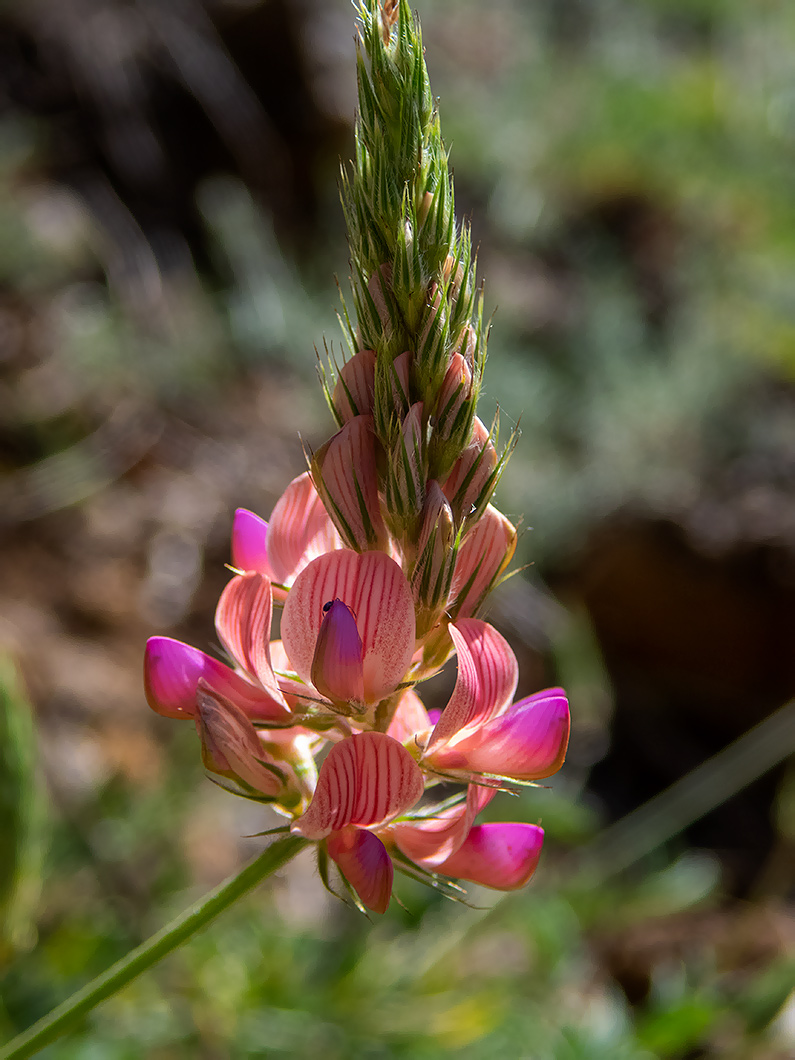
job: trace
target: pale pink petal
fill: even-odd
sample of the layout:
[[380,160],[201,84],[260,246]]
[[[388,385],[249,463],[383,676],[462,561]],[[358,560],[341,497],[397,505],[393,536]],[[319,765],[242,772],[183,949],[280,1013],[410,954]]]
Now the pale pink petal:
[[488,823],[473,828],[460,848],[449,858],[436,867],[436,871],[455,878],[467,880],[499,890],[512,890],[520,888],[528,882],[537,867],[543,841],[543,830],[535,825],[520,823]]
[[467,726],[481,723],[498,714],[512,700],[518,681],[518,663],[506,640],[489,624],[475,619],[464,619],[448,627],[456,648],[458,664],[458,674],[454,691],[435,728],[428,748],[429,752]]
[[390,901],[394,872],[391,860],[382,842],[370,832],[349,826],[339,831],[332,833],[327,840],[327,849],[330,856],[337,864],[348,882],[366,907],[378,913],[385,913]]
[[240,571],[254,571],[272,578],[267,549],[268,523],[250,511],[240,508],[235,511],[232,532],[232,565]]
[[476,816],[491,800],[496,793],[495,789],[489,789],[470,783],[466,800],[459,806],[443,812],[436,817],[395,823],[388,827],[389,835],[404,855],[424,867],[434,869],[448,858],[463,844]]
[[400,742],[404,743],[418,733],[426,731],[432,726],[426,710],[419,697],[413,690],[409,689],[401,696],[391,722],[387,730],[387,734]]
[[153,637],[147,642],[144,665],[145,692],[149,705],[158,713],[167,717],[178,718],[193,718],[197,712],[196,696],[199,682],[203,680],[210,689],[235,703],[252,719],[278,723],[290,719],[289,711],[265,691],[244,678],[219,661],[184,643],[165,637]]
[[268,560],[273,571],[272,580],[290,586],[299,572],[313,559],[330,551],[342,547],[342,542],[319,497],[310,476],[309,472],[305,472],[290,483],[273,510],[268,533]]
[[375,354],[373,350],[360,350],[345,363],[340,370],[331,401],[344,423],[359,415],[368,415],[372,413],[375,382]]
[[324,605],[325,614],[319,630],[311,672],[312,682],[317,690],[333,702],[350,704],[355,712],[360,712],[364,701],[362,643],[352,611],[341,601],[336,599]]
[[498,464],[498,456],[490,437],[490,432],[476,416],[473,423],[471,440],[453,467],[449,475],[442,484],[443,491],[450,502],[458,518],[465,518],[477,503],[483,490],[487,488],[491,476]]
[[376,462],[376,440],[373,431],[373,417],[361,415],[352,419],[314,454],[312,461],[313,480],[318,491],[322,495],[327,511],[345,542],[359,550],[378,547],[386,542],[388,538],[380,511]]
[[424,789],[423,776],[415,761],[402,745],[384,733],[368,732],[350,737],[331,748],[321,767],[315,794],[307,812],[293,823],[292,831],[311,839],[320,839],[348,825],[376,828],[409,809],[418,801]]
[[230,656],[249,674],[256,678],[276,702],[284,702],[271,666],[269,644],[272,613],[271,583],[266,576],[251,571],[243,575],[235,575],[223,590],[216,609],[215,624],[218,635]]
[[203,681],[197,692],[197,726],[202,742],[206,765],[213,771],[218,771],[242,779],[264,795],[277,796],[284,786],[276,773],[270,771],[263,763],[267,756],[253,725],[244,712],[232,702],[202,687]]
[[446,439],[451,436],[459,412],[465,401],[470,399],[472,388],[472,373],[463,356],[459,353],[454,353],[450,359],[439,393],[436,409],[436,428],[441,438]]
[[391,558],[380,552],[357,553],[350,550],[339,550],[317,558],[298,577],[285,602],[281,630],[284,647],[297,674],[305,681],[310,681],[316,644],[325,604],[336,599],[343,601],[353,612],[363,647],[363,676],[365,703],[374,704],[392,693],[404,678],[409,667],[414,649],[415,626],[413,600],[409,586],[400,568]]
[[488,505],[481,517],[465,537],[458,551],[452,585],[450,613],[457,619],[465,618],[474,615],[488,592],[510,562],[515,551],[517,535],[514,525],[492,505]]
[[423,757],[430,767],[446,773],[486,773],[523,780],[534,780],[550,776],[560,768],[564,761],[568,743],[570,719],[567,700],[562,689],[551,689],[536,694],[513,705],[501,715],[477,726],[471,726]]

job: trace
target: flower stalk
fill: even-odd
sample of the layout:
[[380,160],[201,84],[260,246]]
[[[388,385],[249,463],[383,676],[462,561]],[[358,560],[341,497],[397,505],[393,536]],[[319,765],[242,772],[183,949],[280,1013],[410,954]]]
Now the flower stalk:
[[309,844],[301,836],[291,835],[274,840],[268,848],[241,871],[224,882],[208,895],[196,902],[167,925],[27,1030],[0,1049],[0,1060],[22,1060],[33,1055],[71,1028],[90,1011],[188,940],[249,891],[277,871]]

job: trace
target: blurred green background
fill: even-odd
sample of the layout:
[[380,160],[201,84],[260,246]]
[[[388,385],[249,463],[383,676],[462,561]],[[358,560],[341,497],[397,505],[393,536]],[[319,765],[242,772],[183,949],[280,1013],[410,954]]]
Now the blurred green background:
[[[455,172],[458,214],[470,217],[494,324],[481,418],[521,423],[523,435],[499,490],[499,506],[522,524],[518,576],[500,588],[489,615],[520,655],[523,695],[560,680],[571,693],[574,734],[568,764],[547,788],[497,800],[496,816],[543,822],[548,838],[539,872],[527,891],[505,898],[473,888],[468,909],[403,880],[390,913],[374,925],[325,894],[309,857],[291,867],[41,1055],[68,1060],[279,1057],[573,1060],[786,1060],[795,1054],[795,771],[787,759],[793,740],[795,668],[795,8],[784,0],[422,0],[427,59]],[[348,263],[336,182],[340,159],[350,157],[355,98],[352,6],[339,0],[5,0],[0,22],[0,1040],[24,1028],[254,854],[261,841],[243,838],[273,824],[260,808],[230,797],[205,780],[193,731],[150,714],[141,691],[143,641],[158,632],[209,648],[235,506],[268,514],[283,487],[304,465],[298,435],[316,445],[332,430],[315,378],[315,345],[337,343],[335,273],[345,288]],[[441,703],[453,677],[428,692]]]

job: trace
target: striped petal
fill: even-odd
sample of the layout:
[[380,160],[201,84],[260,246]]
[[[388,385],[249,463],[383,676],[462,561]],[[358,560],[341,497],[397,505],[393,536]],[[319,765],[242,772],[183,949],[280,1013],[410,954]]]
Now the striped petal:
[[285,602],[281,630],[284,647],[297,674],[305,681],[311,681],[312,667],[325,604],[338,598],[353,612],[362,642],[364,703],[374,704],[392,693],[404,678],[409,667],[414,649],[415,627],[413,600],[408,583],[400,568],[391,558],[380,552],[357,553],[349,550],[339,550],[317,558],[299,575]]
[[562,689],[551,689],[536,694],[515,704],[502,714],[476,727],[471,727],[423,757],[428,765],[445,773],[478,774],[494,774],[519,780],[537,780],[554,774],[563,764],[568,743],[570,724],[568,702]]
[[332,833],[327,840],[327,849],[330,856],[336,863],[365,906],[375,912],[384,913],[388,907],[391,895],[394,871],[391,860],[382,842],[370,832],[349,825],[340,831]]
[[232,562],[234,567],[241,571],[252,571],[272,577],[272,571],[269,563],[267,546],[268,534],[268,523],[250,511],[240,508],[235,511],[232,532]]
[[175,718],[193,718],[197,711],[197,690],[201,680],[211,690],[234,702],[253,720],[282,722],[291,718],[288,710],[263,689],[254,685],[219,661],[190,646],[167,637],[153,637],[147,642],[144,665],[145,694],[150,707],[163,716]]
[[349,704],[355,713],[361,712],[364,703],[362,642],[357,629],[355,617],[345,603],[337,599],[324,604],[324,616],[317,639],[311,672],[312,682],[318,691],[336,704]]
[[488,498],[483,495],[493,489],[492,476],[498,465],[498,456],[490,437],[490,432],[476,416],[473,421],[471,439],[442,485],[443,491],[450,502],[458,520],[466,518],[477,505]]
[[263,794],[277,796],[284,785],[277,773],[271,771],[262,762],[267,756],[252,723],[243,711],[231,701],[211,692],[200,685],[197,695],[197,726],[201,740],[205,764],[211,771],[241,779]]
[[332,397],[334,407],[345,424],[358,415],[370,415],[373,410],[375,379],[375,351],[362,349],[355,354],[340,369]]
[[232,578],[221,594],[215,613],[215,625],[217,633],[229,655],[249,674],[253,676],[268,692],[274,700],[285,706],[283,697],[275,678],[270,659],[269,643],[272,614],[271,583],[267,577],[252,571]]
[[312,474],[316,487],[322,495],[327,510],[347,546],[361,550],[382,546],[388,538],[380,511],[376,462],[376,441],[373,429],[373,417],[361,415],[352,419],[313,455]]
[[490,624],[474,619],[464,619],[448,627],[455,646],[458,660],[458,674],[454,691],[433,732],[427,751],[429,753],[466,727],[480,725],[503,710],[513,697],[518,683],[518,663],[506,640]]
[[483,514],[465,538],[458,551],[453,579],[449,612],[455,619],[469,617],[475,614],[489,591],[502,574],[512,559],[516,546],[517,533],[513,524],[492,505],[488,505]]
[[394,739],[382,733],[368,732],[350,737],[331,748],[321,767],[316,790],[307,812],[293,823],[292,831],[311,839],[321,839],[349,825],[376,827],[388,822],[409,809],[418,801],[424,789],[423,774],[407,750]]
[[489,789],[470,783],[466,800],[459,806],[443,812],[436,817],[396,823],[389,827],[389,834],[401,852],[415,862],[427,868],[434,869],[449,858],[464,842],[477,815],[491,800],[496,793],[496,789]]
[[342,542],[317,493],[309,473],[305,472],[292,481],[276,504],[271,517],[268,535],[268,558],[272,571],[272,580],[290,586],[303,568],[315,558],[342,546]]
[[543,842],[543,830],[534,824],[515,823],[487,823],[473,828],[460,848],[449,858],[436,867],[436,871],[455,878],[468,880],[494,889],[506,891],[520,888],[528,882],[537,867]]

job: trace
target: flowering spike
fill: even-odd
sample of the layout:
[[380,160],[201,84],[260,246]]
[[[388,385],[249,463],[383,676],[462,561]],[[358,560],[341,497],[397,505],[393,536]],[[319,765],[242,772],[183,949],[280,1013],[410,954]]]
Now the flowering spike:
[[363,649],[353,613],[341,600],[336,599],[324,604],[324,616],[318,635],[311,670],[311,679],[316,689],[339,707],[343,708],[342,713],[359,713],[364,707],[363,668]]

